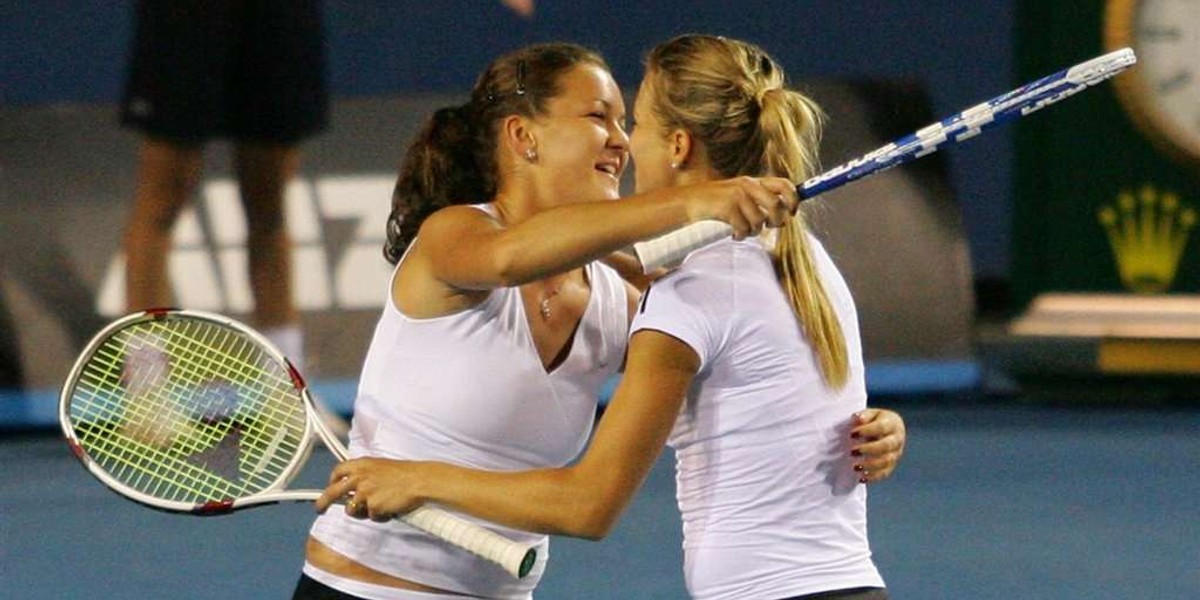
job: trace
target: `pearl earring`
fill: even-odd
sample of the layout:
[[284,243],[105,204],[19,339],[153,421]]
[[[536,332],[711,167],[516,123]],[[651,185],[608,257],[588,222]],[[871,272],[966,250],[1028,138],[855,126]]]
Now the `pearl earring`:
[[530,148],[525,151],[524,155],[528,162],[535,162],[537,158],[537,154],[536,149]]
[[674,170],[677,170],[681,167],[680,163],[676,162],[671,162],[670,164],[670,168]]

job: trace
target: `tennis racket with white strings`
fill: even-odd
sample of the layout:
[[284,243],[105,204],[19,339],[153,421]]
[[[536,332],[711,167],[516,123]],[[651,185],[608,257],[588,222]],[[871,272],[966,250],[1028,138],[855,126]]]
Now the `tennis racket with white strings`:
[[[165,309],[133,313],[111,323],[97,334],[79,356],[63,388],[59,408],[60,425],[73,452],[96,478],[121,495],[155,509],[210,516],[275,503],[317,500],[322,490],[290,490],[286,487],[303,468],[318,438],[339,461],[347,459],[347,450],[318,415],[304,380],[290,362],[261,334],[230,318],[198,311]],[[423,507],[399,517],[407,523],[499,565],[515,577],[525,577],[536,561],[537,551],[441,510]]]
[[[795,187],[800,200],[809,199],[830,190],[930,154],[949,144],[961,142],[992,128],[1024,116],[1057,102],[1110,78],[1135,64],[1136,56],[1130,48],[1124,48],[1091,59],[1024,85],[907,135],[805,181]],[[720,221],[703,221],[651,240],[634,244],[634,251],[645,273],[679,264],[690,252],[731,235],[732,227]]]

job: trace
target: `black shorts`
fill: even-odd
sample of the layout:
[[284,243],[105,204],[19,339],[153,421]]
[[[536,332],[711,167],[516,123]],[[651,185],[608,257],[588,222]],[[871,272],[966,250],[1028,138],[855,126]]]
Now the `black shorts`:
[[293,593],[292,600],[362,600],[361,598],[346,593],[327,586],[320,582],[311,578],[302,572]]
[[228,138],[290,145],[325,128],[328,121],[328,96],[321,0],[139,0],[127,82],[121,108],[121,122],[148,134],[183,143],[200,143],[212,138]]
[[783,600],[888,600],[889,596],[885,588],[857,588],[837,590],[807,594],[790,598]]

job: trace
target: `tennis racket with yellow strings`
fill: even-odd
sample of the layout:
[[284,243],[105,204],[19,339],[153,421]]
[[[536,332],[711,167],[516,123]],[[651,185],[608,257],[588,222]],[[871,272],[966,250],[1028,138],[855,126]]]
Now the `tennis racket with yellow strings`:
[[[307,461],[318,438],[338,460],[346,460],[347,450],[320,417],[301,374],[263,335],[232,319],[199,311],[163,309],[130,314],[109,324],[93,338],[75,362],[60,396],[59,417],[63,432],[73,452],[94,476],[118,493],[147,507],[197,515],[212,515],[276,503],[316,500],[322,491],[286,489]],[[499,565],[515,577],[524,577],[535,563],[537,551],[439,509],[423,507],[400,517],[404,522]]]

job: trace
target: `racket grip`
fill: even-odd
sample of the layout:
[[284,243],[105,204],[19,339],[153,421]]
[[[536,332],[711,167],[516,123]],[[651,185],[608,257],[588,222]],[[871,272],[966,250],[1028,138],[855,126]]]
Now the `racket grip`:
[[413,526],[501,566],[509,573],[517,578],[522,578],[528,574],[536,562],[537,552],[534,548],[515,542],[482,527],[441,510],[424,507],[420,507],[400,517],[404,521]]
[[732,235],[732,227],[722,221],[701,221],[654,239],[634,244],[634,251],[641,265],[644,273],[648,274],[660,268],[677,266],[692,251]]

